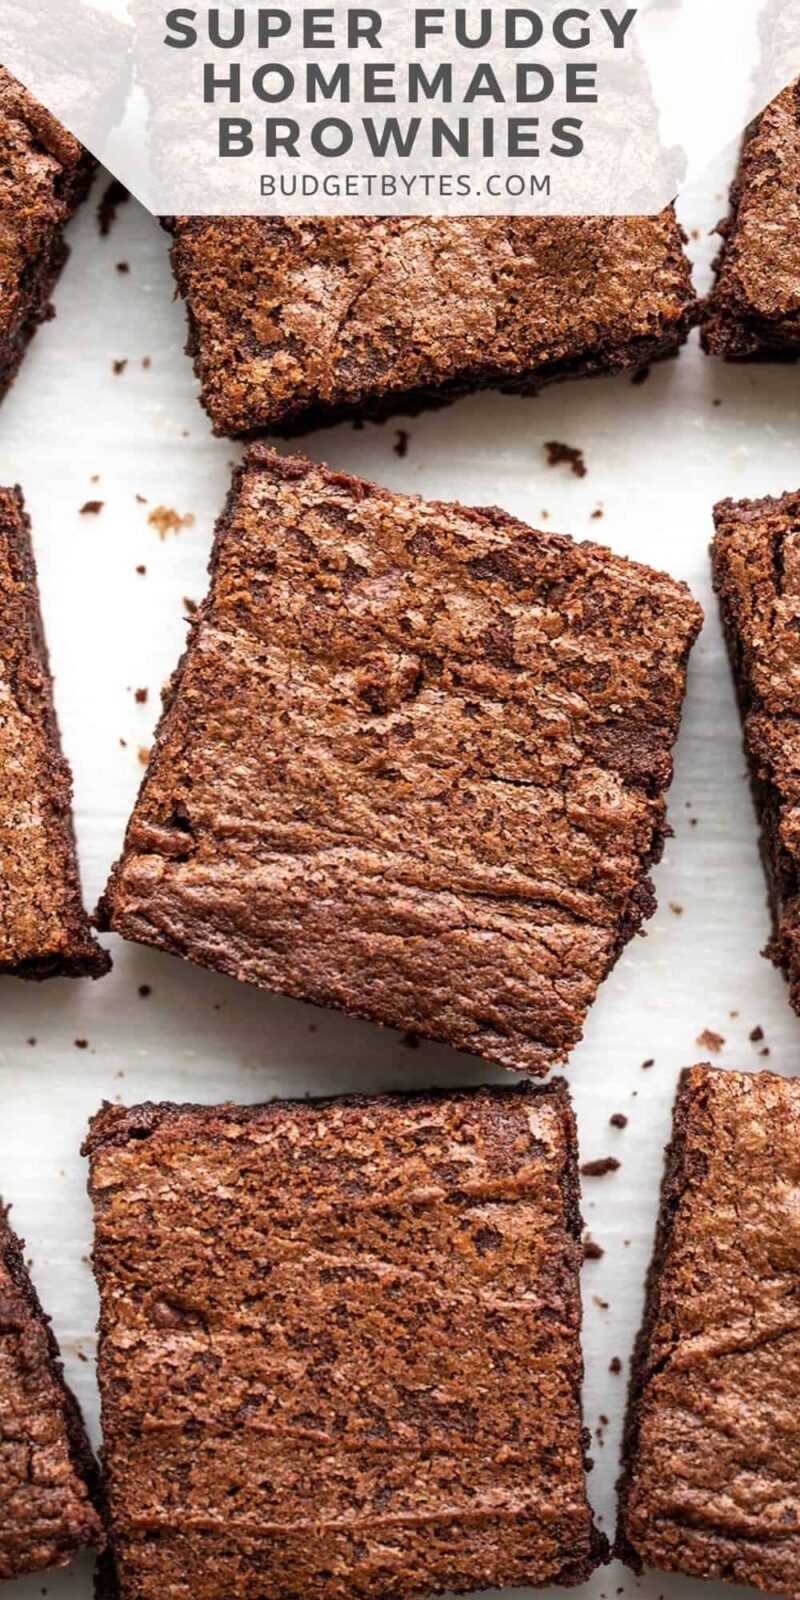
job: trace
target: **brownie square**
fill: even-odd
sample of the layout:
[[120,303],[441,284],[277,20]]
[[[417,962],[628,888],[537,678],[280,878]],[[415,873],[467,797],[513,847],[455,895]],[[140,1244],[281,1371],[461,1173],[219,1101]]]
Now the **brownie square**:
[[22,1244],[9,1225],[7,1213],[0,1202],[0,1582],[65,1564],[80,1551],[101,1549],[105,1538],[95,1504],[99,1490],[96,1469],[76,1400],[65,1384],[58,1346],[23,1262]]
[[702,616],[683,585],[594,546],[531,530],[499,511],[424,502],[255,445],[236,475],[212,554],[212,585],[170,689],[148,770],[98,917],[103,926],[257,985],[445,1041],[513,1068],[543,1073],[575,1044],[598,985],[654,903],[648,868],[660,852],[688,655]]
[[746,135],[735,182],[732,187],[730,217],[720,228],[724,242],[718,259],[716,284],[705,307],[702,337],[706,351],[733,360],[796,359],[800,351],[800,79],[777,96],[751,126]]
[[71,777],[60,748],[47,655],[40,614],[29,522],[19,489],[0,489],[0,907],[0,973],[33,978],[88,975],[98,976],[108,970],[110,961],[94,940],[82,905],[71,817]]
[[531,392],[550,379],[639,367],[678,348],[699,315],[682,233],[671,208],[656,217],[580,218],[172,218],[174,273],[189,314],[189,347],[215,433],[229,435],[308,428],[349,415],[381,416],[402,407],[414,409],[484,387]]
[[800,493],[754,501],[722,501],[714,510],[716,532],[712,547],[713,575],[743,721],[744,739],[761,826],[762,855],[767,873],[774,932],[765,952],[789,979],[791,1004],[800,1012],[800,636]]
[[633,1362],[616,1551],[627,1563],[744,1584],[786,1596],[800,1593],[800,1316],[800,1209],[800,1081],[696,1066],[681,1075],[643,1322]]
[[180,1106],[107,1107],[94,1119],[87,1144],[96,1221],[94,1259],[101,1300],[99,1367],[110,1527],[121,1600],[230,1600],[347,1600],[583,1581],[606,1552],[587,1503],[581,1403],[580,1227],[575,1127],[564,1085],[215,1108]]
[[45,110],[5,68],[0,67],[0,336],[0,399],[14,378],[27,345],[39,324],[53,314],[49,299],[68,253],[63,236],[66,223],[87,193],[96,164],[80,143]]

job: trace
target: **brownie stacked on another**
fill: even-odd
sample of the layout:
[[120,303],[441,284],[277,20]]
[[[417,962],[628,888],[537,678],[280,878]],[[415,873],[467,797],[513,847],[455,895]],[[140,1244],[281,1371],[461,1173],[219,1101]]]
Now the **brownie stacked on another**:
[[96,1468],[75,1399],[65,1385],[58,1347],[24,1265],[21,1244],[9,1226],[6,1212],[0,1202],[0,1582],[65,1564],[82,1550],[101,1550],[105,1539],[95,1505],[98,1489]]
[[323,1600],[370,1600],[501,1586],[581,1583],[606,1552],[586,1499],[581,1383],[579,1268],[582,1260],[574,1120],[563,1085],[221,1108],[177,1106],[108,1107],[94,1119],[87,1144],[96,1221],[94,1259],[101,1300],[99,1367],[110,1528],[121,1600]]
[[621,1486],[617,1552],[627,1563],[750,1585],[785,1597],[800,1594],[800,1205],[800,1080],[719,1070],[699,1065],[682,1074],[662,1191],[660,1215],[642,1329],[634,1357]]
[[732,359],[796,359],[800,352],[800,79],[777,96],[748,129],[731,195],[731,215],[721,228],[724,241],[717,263],[717,281],[705,307],[702,337],[706,351]]
[[68,253],[63,236],[67,221],[87,193],[96,164],[80,143],[45,110],[5,68],[0,67],[0,328],[0,399],[14,378],[27,344],[41,321],[51,315],[50,296]]
[[678,348],[699,316],[681,232],[671,208],[659,216],[603,218],[172,218],[175,282],[189,309],[190,343],[203,400],[217,433],[232,435],[310,427],[347,415],[383,415],[399,408],[434,403],[486,386],[528,392],[551,379],[639,367]]
[[714,508],[716,531],[712,549],[713,573],[744,726],[744,738],[762,830],[762,853],[767,873],[775,932],[765,952],[789,979],[791,1004],[800,1012],[800,493],[754,501],[723,501]]
[[0,848],[0,973],[33,978],[104,974],[111,962],[94,940],[82,904],[71,817],[71,777],[60,748],[47,655],[40,614],[29,524],[19,489],[0,489]]
[[427,503],[254,445],[237,475],[212,553],[212,585],[170,689],[145,780],[100,912],[101,923],[122,934],[268,988],[451,1043],[512,1068],[543,1074],[576,1043],[598,985],[655,903],[647,868],[659,857],[688,657],[702,614],[683,585],[599,547],[528,529],[500,511]]

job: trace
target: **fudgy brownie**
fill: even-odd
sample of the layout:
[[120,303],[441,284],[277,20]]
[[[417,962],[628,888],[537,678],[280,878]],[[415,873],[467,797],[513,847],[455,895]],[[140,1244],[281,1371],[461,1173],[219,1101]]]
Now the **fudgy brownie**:
[[696,1066],[682,1074],[663,1186],[655,1249],[648,1282],[644,1320],[633,1362],[616,1553],[637,1570],[643,1565],[747,1585],[786,1596],[800,1594],[800,1240],[798,1200],[800,1177],[800,1081]]
[[722,502],[714,510],[716,532],[712,548],[713,573],[743,722],[745,744],[762,831],[762,854],[767,874],[775,932],[765,952],[789,979],[791,1004],[800,1012],[800,634],[800,492],[756,501]]
[[550,379],[635,368],[676,350],[699,315],[681,231],[672,210],[651,218],[172,218],[174,274],[189,313],[190,343],[205,405],[217,433],[234,435],[314,426],[349,414],[383,415],[399,408],[434,403],[486,386],[529,392]]
[[93,939],[82,904],[71,818],[71,777],[60,748],[45,641],[41,621],[29,524],[19,489],[0,489],[0,973],[23,977],[102,975],[111,962]]
[[587,1505],[582,1421],[579,1272],[582,1254],[574,1120],[563,1085],[214,1108],[149,1104],[131,1110],[108,1106],[94,1119],[87,1144],[96,1221],[94,1259],[101,1300],[99,1366],[110,1533],[122,1600],[230,1600],[346,1600],[523,1585],[580,1584],[607,1552]]
[[800,352],[800,79],[774,99],[748,130],[731,196],[731,217],[720,227],[724,243],[717,262],[717,281],[705,308],[702,337],[705,350],[732,359],[796,359]]
[[188,649],[175,673],[143,786],[99,914],[102,926],[262,986],[449,1042],[513,1068],[543,1073],[575,1044],[598,985],[654,903],[647,869],[660,852],[688,655],[702,617],[685,586],[596,546],[529,529],[502,512],[426,502],[254,445],[236,475],[212,554],[212,588],[192,627]]
[[88,190],[96,164],[80,143],[45,110],[5,68],[0,67],[0,336],[0,399],[14,378],[27,344],[40,323],[51,315],[50,296],[68,253],[63,237],[65,225]]
[[82,1550],[101,1550],[105,1538],[97,1510],[98,1476],[77,1403],[65,1383],[57,1343],[33,1287],[22,1256],[22,1246],[9,1225],[7,1213],[0,1202],[0,1581],[61,1565]]

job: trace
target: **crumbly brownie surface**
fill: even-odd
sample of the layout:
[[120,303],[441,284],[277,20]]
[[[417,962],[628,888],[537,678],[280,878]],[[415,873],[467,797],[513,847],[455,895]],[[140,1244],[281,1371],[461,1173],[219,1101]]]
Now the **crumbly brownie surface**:
[[111,963],[94,941],[82,906],[71,819],[71,778],[60,749],[46,649],[41,622],[29,526],[19,489],[0,489],[0,972],[27,977],[102,975]]
[[744,739],[762,831],[762,853],[767,874],[775,932],[765,952],[789,979],[791,1004],[800,1012],[800,492],[756,501],[720,502],[714,512],[716,531],[712,549],[713,574],[743,721]]
[[624,1455],[617,1548],[628,1563],[750,1585],[788,1597],[800,1591],[800,1081],[697,1066],[681,1075],[643,1326],[634,1359]]
[[97,1472],[77,1405],[64,1382],[58,1347],[24,1265],[21,1244],[9,1226],[6,1212],[0,1202],[0,1581],[67,1563],[78,1551],[103,1547],[102,1527],[93,1503],[97,1495]]
[[174,274],[189,313],[190,344],[206,407],[218,434],[237,434],[308,427],[353,413],[380,415],[404,405],[426,404],[485,386],[527,390],[553,378],[640,366],[679,347],[696,318],[696,305],[681,232],[671,209],[654,218],[335,218],[178,218],[172,220]]
[[717,264],[717,280],[704,312],[703,343],[707,351],[733,359],[795,359],[800,353],[800,79],[783,91],[748,129],[731,198],[731,215],[722,228],[724,242]]
[[212,584],[171,687],[149,768],[99,915],[115,931],[268,988],[440,1039],[517,1069],[543,1073],[575,1044],[599,982],[654,904],[646,868],[659,855],[688,655],[701,615],[684,586],[595,546],[528,529],[501,512],[427,503],[253,445],[236,477],[212,555]]
[[50,296],[67,255],[63,237],[64,226],[88,190],[96,164],[77,141],[4,68],[0,67],[0,278],[0,399],[15,375],[27,345],[39,323],[51,315]]
[[94,1120],[87,1145],[96,1218],[94,1259],[101,1299],[99,1367],[111,1536],[122,1600],[229,1600],[345,1600],[582,1581],[606,1552],[587,1503],[582,1421],[579,1270],[582,1258],[574,1120],[563,1085],[281,1104],[256,1107],[108,1107]]

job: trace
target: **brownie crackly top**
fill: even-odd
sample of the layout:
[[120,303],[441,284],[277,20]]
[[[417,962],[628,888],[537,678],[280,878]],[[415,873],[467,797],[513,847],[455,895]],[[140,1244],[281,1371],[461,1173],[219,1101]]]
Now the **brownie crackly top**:
[[653,218],[173,218],[173,268],[190,316],[190,343],[207,408],[217,432],[233,434],[319,423],[353,411],[380,414],[406,403],[425,403],[479,387],[531,388],[553,377],[634,367],[678,347],[696,318],[696,304],[680,229],[671,210]]
[[102,1524],[91,1500],[97,1489],[94,1463],[75,1400],[64,1384],[58,1349],[25,1268],[20,1242],[10,1228],[5,1210],[0,1201],[0,1582],[64,1564],[79,1551],[103,1546]]
[[702,340],[709,351],[732,359],[797,357],[800,353],[800,79],[773,100],[749,129],[731,195],[731,217],[722,227],[724,242],[717,265],[718,277],[706,309]]
[[109,1107],[94,1121],[88,1143],[96,1224],[94,1259],[101,1299],[99,1367],[110,1519],[122,1600],[227,1600],[236,1593],[254,1600],[369,1600],[512,1584],[581,1583],[604,1552],[586,1498],[580,1394],[580,1242],[574,1124],[563,1086],[538,1090],[497,1090],[236,1107]]
[[800,1081],[696,1066],[682,1075],[666,1172],[644,1327],[633,1368],[619,1539],[621,1553],[629,1562],[757,1587],[787,1597],[800,1592]]
[[264,986],[447,1041],[514,1068],[543,1072],[575,1044],[598,984],[654,902],[646,870],[660,851],[688,654],[702,615],[683,585],[598,547],[527,529],[503,513],[422,502],[258,446],[238,472],[212,557],[212,585],[171,688],[149,768],[100,914],[114,930]]
[[791,1003],[800,1010],[800,492],[773,499],[719,503],[714,512],[716,531],[712,551],[714,582],[719,600],[744,726],[744,737],[762,829],[762,852],[768,876],[775,932],[766,952],[789,978]]
[[6,69],[0,66],[0,276],[0,394],[10,381],[36,323],[49,313],[49,295],[66,254],[62,238],[64,225],[87,189],[95,164],[77,140],[50,115]]

